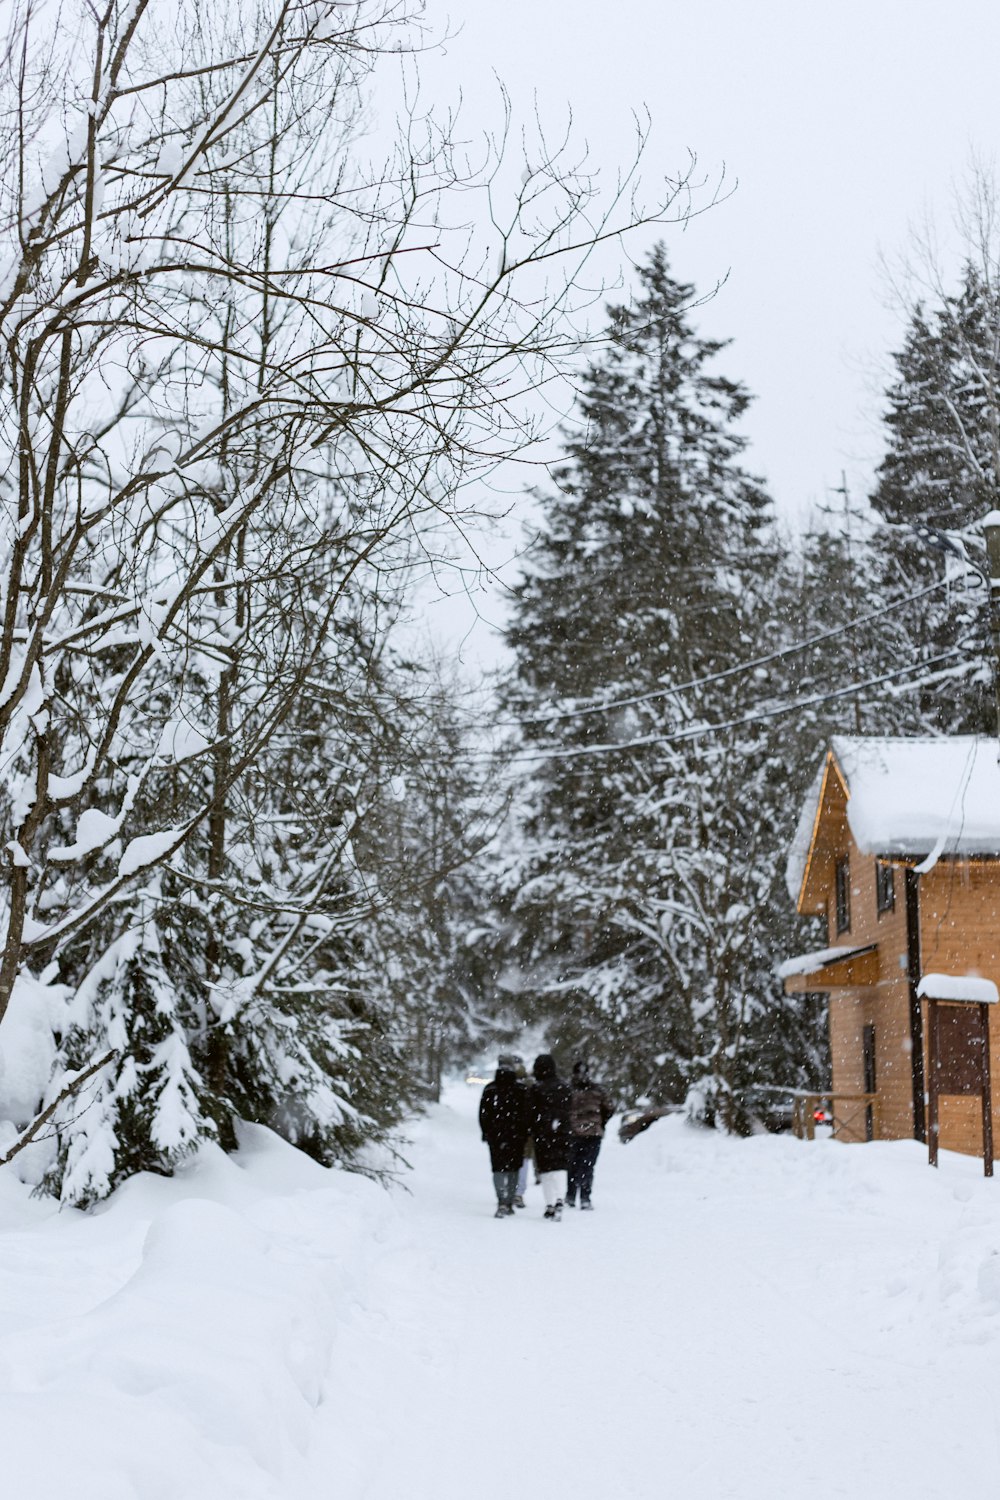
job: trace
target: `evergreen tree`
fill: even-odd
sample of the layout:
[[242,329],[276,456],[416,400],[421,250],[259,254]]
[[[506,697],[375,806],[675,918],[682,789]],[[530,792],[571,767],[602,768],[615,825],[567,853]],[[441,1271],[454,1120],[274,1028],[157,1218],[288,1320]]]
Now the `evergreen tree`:
[[[580,432],[569,439],[554,494],[540,497],[544,521],[516,602],[509,638],[517,663],[508,705],[519,715],[531,778],[525,818],[526,852],[508,871],[506,890],[537,1005],[556,1018],[552,1030],[565,1045],[586,1045],[629,1097],[677,1098],[694,1089],[705,1113],[735,1127],[746,1123],[745,1088],[760,1073],[748,1043],[782,1025],[765,912],[776,909],[785,771],[782,757],[767,729],[705,732],[742,715],[749,706],[745,682],[713,681],[713,675],[781,641],[770,586],[783,564],[766,493],[741,462],[745,441],[736,428],[750,398],[742,386],[712,372],[722,345],[699,338],[688,319],[694,289],[673,280],[661,245],[639,271],[640,292],[632,303],[611,309],[607,354],[582,377]],[[787,1070],[809,1064],[789,1057]]]
[[[151,788],[136,791],[135,815],[179,827],[210,799],[214,810],[167,865],[150,871],[135,901],[113,903],[60,954],[60,973],[76,989],[61,1033],[50,1093],[56,1093],[66,1074],[110,1047],[116,1054],[95,1091],[100,1103],[82,1114],[69,1110],[57,1122],[58,1150],[45,1184],[67,1202],[92,1203],[138,1169],[168,1173],[203,1139],[234,1148],[240,1119],[266,1124],[326,1162],[342,1158],[397,1118],[406,1096],[393,1076],[390,1111],[368,1114],[385,1061],[377,1044],[368,1046],[369,1067],[358,1066],[359,1046],[376,1038],[365,926],[368,902],[352,848],[351,832],[377,789],[378,746],[388,733],[378,712],[385,684],[364,625],[364,596],[358,587],[354,615],[317,658],[315,689],[292,702],[281,727],[243,775],[212,798],[220,764],[197,727],[211,722],[222,669],[203,659],[181,679],[163,667],[162,701],[185,709],[154,730],[155,742],[185,736],[189,755],[170,762]],[[239,754],[241,715],[255,711],[252,688],[231,694],[229,755]],[[113,844],[91,856],[91,869],[69,868],[78,879],[111,876],[122,850]],[[268,644],[263,632],[243,665],[250,683],[266,675]],[[284,610],[283,661],[291,661],[300,629],[293,609]],[[305,574],[291,584],[308,613],[311,591]],[[50,901],[66,901],[70,891],[53,887]]]
[[[810,777],[832,734],[873,734],[891,732],[910,712],[903,699],[895,700],[892,685],[882,681],[900,665],[894,650],[892,617],[881,612],[893,599],[882,592],[878,558],[871,540],[879,524],[870,512],[854,508],[845,493],[841,503],[821,506],[800,540],[784,589],[783,623],[788,642],[796,651],[779,670],[789,697],[804,704],[785,724],[786,738],[794,750],[792,764],[801,763],[803,775]],[[818,644],[805,651],[797,648],[815,638]]]
[[[199,1096],[205,1087],[192,1057],[183,1000],[171,979],[155,912],[163,883],[158,876],[138,903],[130,925],[110,943],[78,985],[69,1009],[60,1053],[64,1068],[70,1072],[87,1065],[102,1049],[115,1048],[118,1066],[103,1070],[90,1092],[86,1108],[75,1107],[60,1123],[60,1148],[45,1178],[45,1188],[75,1205],[86,1206],[105,1196],[114,1184],[139,1171],[170,1172],[202,1139],[214,1137],[213,1121],[205,1118]],[[50,1091],[55,1095],[63,1077],[58,1076]]]
[[946,585],[897,614],[885,626],[885,641],[896,663],[934,658],[934,673],[921,693],[908,696],[906,728],[936,732],[983,732],[992,728],[993,712],[984,624],[983,596],[965,556],[969,544],[976,546],[981,518],[1000,503],[1000,300],[987,268],[968,263],[957,293],[944,295],[937,307],[914,306],[902,349],[895,357],[896,377],[887,393],[887,450],[879,469],[871,504],[884,523],[874,537],[879,590],[887,599],[918,592],[943,581]]
[[467,1061],[494,1033],[505,1003],[494,974],[491,918],[483,894],[489,889],[488,850],[506,811],[506,797],[492,780],[493,759],[486,749],[479,717],[461,683],[434,663],[422,676],[427,680],[418,705],[410,715],[404,745],[366,829],[367,860],[380,882],[381,899],[376,916],[376,942],[382,955],[380,992],[409,1065],[412,1082],[422,1096],[438,1099],[445,1069]]

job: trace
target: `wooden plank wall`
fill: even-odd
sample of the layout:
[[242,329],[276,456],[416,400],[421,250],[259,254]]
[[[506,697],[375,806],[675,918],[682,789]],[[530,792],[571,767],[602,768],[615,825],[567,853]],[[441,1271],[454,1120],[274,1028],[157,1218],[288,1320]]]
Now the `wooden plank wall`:
[[876,1085],[880,1103],[879,1135],[886,1139],[909,1139],[913,1134],[912,1081],[904,876],[902,867],[895,867],[895,909],[880,915],[877,909],[875,858],[860,852],[847,827],[845,807],[838,843],[850,859],[851,924],[848,932],[837,934],[834,891],[831,883],[828,911],[829,944],[878,942],[879,974],[877,985],[832,993],[830,1004],[830,1038],[834,1089],[852,1092],[863,1090],[863,1027],[874,1025],[876,1049]]
[[[863,1091],[863,1031],[867,1024],[875,1027],[876,1085],[880,1102],[880,1136],[887,1139],[913,1138],[913,1095],[904,867],[895,865],[895,902],[893,911],[879,915],[876,897],[876,860],[858,849],[847,825],[847,791],[834,765],[827,781],[819,817],[809,883],[815,900],[825,888],[829,945],[878,943],[879,971],[877,984],[830,993],[830,1032],[833,1089],[848,1092]],[[974,973],[993,979],[1000,987],[1000,860],[966,861],[941,860],[927,875],[919,877],[921,966],[923,972]],[[942,1096],[940,1146],[979,1155],[982,1145],[979,1099]],[[990,1031],[994,1140],[1000,1144],[1000,1006],[991,1009]],[[848,932],[836,932],[835,865],[846,852],[850,861],[851,923]],[[925,1077],[928,1022],[924,1011]]]
[[[920,880],[920,903],[922,966],[924,972],[975,973],[995,981],[1000,987],[1000,861],[964,861],[942,860]],[[942,1096],[940,1145],[945,1148],[979,1155],[983,1149],[980,1099]],[[990,1039],[994,1142],[1000,1141],[1000,1019],[995,1006],[990,1009]]]

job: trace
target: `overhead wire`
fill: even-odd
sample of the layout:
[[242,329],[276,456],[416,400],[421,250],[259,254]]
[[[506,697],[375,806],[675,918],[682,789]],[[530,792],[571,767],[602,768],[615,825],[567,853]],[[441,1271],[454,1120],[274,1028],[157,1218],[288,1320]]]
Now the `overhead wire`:
[[603,702],[591,701],[567,710],[527,715],[512,719],[495,721],[498,727],[515,727],[535,723],[553,723],[652,701],[712,684],[754,671],[778,661],[803,653],[884,616],[903,606],[920,600],[936,592],[947,584],[947,578],[942,578],[935,583],[845,623],[804,640],[722,670],[678,684]]
[[649,735],[626,741],[566,748],[554,746],[517,750],[512,751],[512,759],[518,762],[550,761],[626,752],[651,746],[671,744],[750,726],[860,692],[895,680],[912,672],[933,666],[963,654],[966,642],[945,652],[921,661],[908,663],[890,672],[824,692],[719,722],[694,725],[665,735]]

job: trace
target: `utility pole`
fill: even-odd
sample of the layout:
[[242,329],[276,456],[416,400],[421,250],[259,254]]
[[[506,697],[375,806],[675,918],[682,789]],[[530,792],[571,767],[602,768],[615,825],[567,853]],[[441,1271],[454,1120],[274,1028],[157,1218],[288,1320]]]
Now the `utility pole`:
[[[832,493],[842,495],[844,504],[844,531],[847,583],[853,583],[854,577],[851,530],[851,513],[849,492],[847,484],[846,471],[841,472],[841,486]],[[859,680],[859,665],[856,635],[852,635],[850,640],[852,663],[855,680]],[[862,735],[862,721],[860,699],[856,693],[854,700],[855,728],[858,736]]]
[[1000,739],[1000,510],[992,510],[982,522],[986,542],[988,577],[990,624],[994,655],[993,674],[996,717],[996,731]]

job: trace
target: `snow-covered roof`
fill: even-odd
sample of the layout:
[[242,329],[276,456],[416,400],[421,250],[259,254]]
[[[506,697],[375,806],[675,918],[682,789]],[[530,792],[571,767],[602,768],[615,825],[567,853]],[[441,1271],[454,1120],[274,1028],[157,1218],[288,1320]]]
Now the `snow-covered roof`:
[[788,853],[786,868],[786,886],[792,902],[797,902],[802,886],[826,771],[826,759],[820,765],[804,801]]
[[874,951],[878,945],[870,943],[837,946],[819,950],[784,961],[778,968],[778,978],[783,979],[799,975],[810,973],[840,961]]
[[917,988],[918,997],[944,1001],[967,1001],[981,1003],[998,1003],[1000,996],[997,986],[993,981],[977,975],[955,975],[933,972],[922,976]]
[[[934,737],[871,737],[835,736],[831,742],[831,751],[848,788],[847,819],[853,837],[862,852],[902,856],[1000,854],[1000,763],[996,739],[976,736]],[[789,854],[786,874],[789,891],[794,900],[801,890],[822,789],[824,765],[806,800]]]

